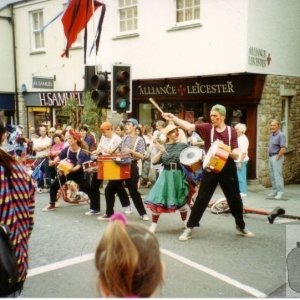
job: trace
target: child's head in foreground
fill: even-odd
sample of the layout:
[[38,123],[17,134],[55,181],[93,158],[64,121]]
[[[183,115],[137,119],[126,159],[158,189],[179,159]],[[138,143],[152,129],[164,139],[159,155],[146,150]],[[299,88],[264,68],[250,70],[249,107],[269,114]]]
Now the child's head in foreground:
[[99,273],[99,285],[101,293],[103,297],[151,297],[163,283],[163,267],[160,256],[159,244],[155,235],[150,232],[146,226],[138,223],[128,223],[126,217],[120,213],[115,213],[112,217],[100,241],[96,251],[95,260],[96,267]]

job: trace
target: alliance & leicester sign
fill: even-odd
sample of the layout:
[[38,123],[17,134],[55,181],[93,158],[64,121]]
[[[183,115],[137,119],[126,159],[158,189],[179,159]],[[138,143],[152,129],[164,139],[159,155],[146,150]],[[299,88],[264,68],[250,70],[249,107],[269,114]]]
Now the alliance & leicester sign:
[[138,80],[133,82],[133,99],[144,99],[152,96],[158,98],[179,100],[182,98],[187,99],[200,98],[232,97],[251,96],[255,80],[255,76],[251,74],[245,75],[233,75],[227,76],[205,77],[183,78],[181,79],[177,78],[156,80]]

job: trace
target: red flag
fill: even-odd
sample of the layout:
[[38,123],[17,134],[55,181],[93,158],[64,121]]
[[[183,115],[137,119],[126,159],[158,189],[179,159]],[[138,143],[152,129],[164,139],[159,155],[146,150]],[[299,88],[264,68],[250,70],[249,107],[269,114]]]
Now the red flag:
[[89,20],[93,14],[93,8],[92,1],[94,1],[94,11],[103,4],[95,0],[71,0],[71,1],[66,10],[62,18],[63,28],[64,26],[64,31],[67,41],[66,49],[62,55],[63,56],[69,57],[69,49],[74,42],[76,41],[78,33],[87,26]]

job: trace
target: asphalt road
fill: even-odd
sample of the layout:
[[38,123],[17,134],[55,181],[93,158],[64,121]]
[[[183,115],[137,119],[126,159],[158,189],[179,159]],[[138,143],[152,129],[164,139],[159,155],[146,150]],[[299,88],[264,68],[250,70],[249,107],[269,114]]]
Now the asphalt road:
[[[184,242],[179,241],[178,237],[182,231],[179,213],[174,214],[162,215],[156,233],[161,246],[162,257],[166,265],[166,273],[164,285],[156,296],[166,298],[212,298],[293,297],[300,297],[289,289],[287,285],[286,260],[287,252],[294,244],[294,239],[299,238],[300,221],[284,224],[269,224],[265,216],[248,214],[244,217],[248,227],[256,234],[256,238],[246,238],[236,235],[234,221],[231,215],[213,215],[208,209],[202,220],[201,228],[195,229],[191,240]],[[88,205],[71,205],[63,202],[61,207],[54,212],[41,212],[42,208],[48,204],[49,194],[38,194],[36,203],[35,226],[30,242],[30,270],[22,296],[28,298],[85,298],[100,297],[97,288],[97,276],[94,266],[93,257],[96,246],[108,221],[98,221],[95,216],[85,216],[84,212],[88,210]],[[143,222],[150,225],[150,222],[142,221],[135,210],[128,218],[133,221]],[[105,210],[105,203],[102,194],[101,207]],[[116,201],[116,210],[121,210],[118,201]]]

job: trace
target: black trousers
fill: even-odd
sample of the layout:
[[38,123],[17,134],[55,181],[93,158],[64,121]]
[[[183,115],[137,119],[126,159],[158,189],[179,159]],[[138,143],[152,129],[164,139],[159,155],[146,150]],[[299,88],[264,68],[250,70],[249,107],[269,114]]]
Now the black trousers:
[[98,179],[97,176],[99,174],[95,173],[91,174],[86,173],[85,176],[91,176],[90,185],[88,194],[90,201],[90,209],[100,211],[100,206],[101,208],[100,201],[100,188],[102,181],[103,180]]
[[229,157],[222,171],[217,174],[212,172],[208,172],[204,170],[202,180],[200,184],[198,195],[194,204],[191,210],[191,214],[187,223],[187,227],[191,228],[200,226],[199,223],[206,208],[213,195],[218,184],[219,184],[227,200],[231,213],[235,219],[235,223],[242,229],[246,228],[245,227],[245,223],[243,217],[243,205],[239,190],[237,171],[236,166],[233,160]]
[[110,180],[107,185],[105,189],[106,209],[106,215],[110,217],[110,216],[114,214],[115,195],[116,193],[119,197],[122,207],[126,207],[130,205],[130,203],[128,195],[123,185],[123,180]]
[[140,216],[142,216],[146,214],[146,212],[142,198],[140,193],[138,190],[139,172],[137,164],[137,161],[133,160],[131,166],[131,178],[125,180],[126,185],[128,189],[129,193],[138,212]]
[[[125,189],[122,185],[124,181],[135,206],[135,207],[140,215],[141,216],[146,214],[146,212],[141,195],[138,190],[138,186],[139,174],[138,170],[137,161],[132,161],[131,166],[131,178],[124,180],[116,180],[110,181],[105,191],[106,200],[107,208],[107,215],[110,216],[113,214],[113,209],[112,202],[114,205],[114,196],[117,191],[122,193],[122,189]],[[127,206],[130,204],[128,198],[128,205],[123,205],[123,202],[121,206]],[[121,202],[122,202],[121,197],[120,198]]]
[[84,172],[80,169],[79,171],[73,172],[67,175],[68,176],[61,175],[60,177],[58,174],[55,180],[51,185],[50,188],[50,204],[54,204],[57,200],[57,193],[60,188],[60,184],[62,185],[66,183],[66,181],[71,180],[75,182],[79,185],[79,189],[87,194],[89,194],[89,188],[85,179]]

